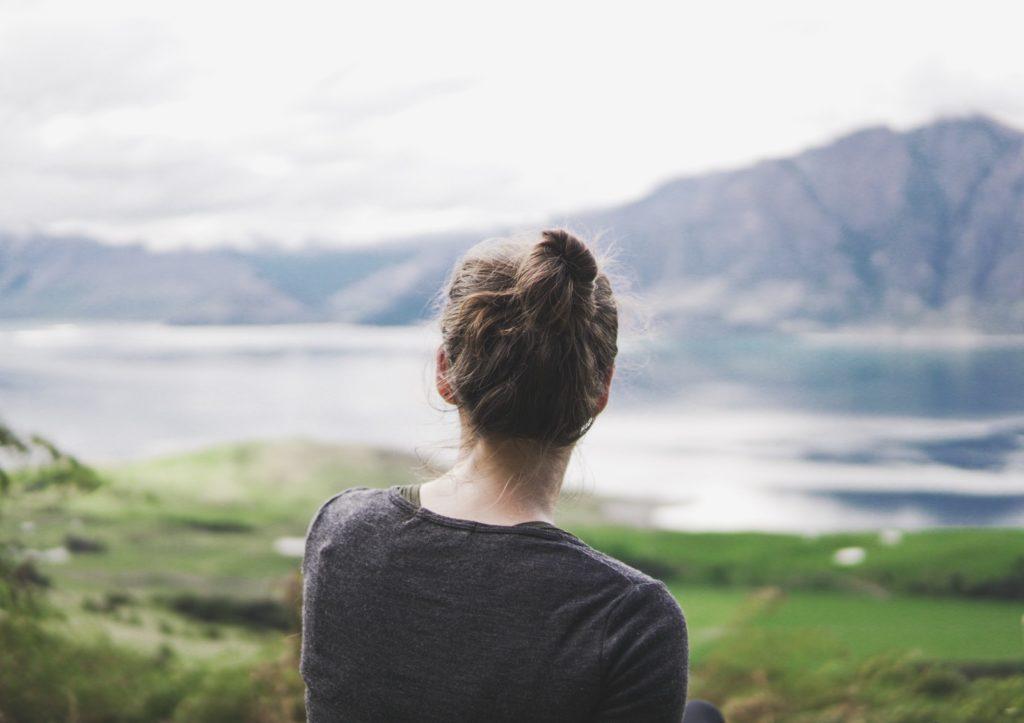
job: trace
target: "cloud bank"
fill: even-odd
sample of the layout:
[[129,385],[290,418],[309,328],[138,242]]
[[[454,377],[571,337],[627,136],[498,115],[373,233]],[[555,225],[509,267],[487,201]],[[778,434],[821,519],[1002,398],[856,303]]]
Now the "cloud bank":
[[941,114],[983,112],[1024,127],[1024,61],[1017,36],[1024,13],[1015,2],[851,4],[845,9],[816,2],[681,4],[638,2],[628,7],[581,2],[517,3],[499,9],[472,2],[346,4],[302,2],[268,8],[250,4],[96,2],[0,2],[0,229],[22,233],[84,233],[112,242],[141,241],[158,248],[264,243],[342,245],[412,234],[534,221],[562,211],[628,199],[668,176],[729,166],[791,152],[867,123],[914,124]]

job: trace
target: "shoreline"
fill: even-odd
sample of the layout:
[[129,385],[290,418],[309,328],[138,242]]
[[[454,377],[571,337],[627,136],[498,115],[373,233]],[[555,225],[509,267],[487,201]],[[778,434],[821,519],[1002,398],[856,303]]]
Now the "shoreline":
[[[690,498],[656,493],[625,494],[620,490],[597,491],[592,485],[574,480],[564,486],[558,510],[573,518],[650,530],[702,533],[752,533],[809,536],[849,533],[878,533],[888,530],[917,531],[965,528],[1003,529],[1024,526],[1024,493],[844,488],[815,488],[805,489],[724,487],[712,488]],[[394,485],[441,474],[445,466],[387,446],[325,441],[307,437],[268,437],[204,445],[97,466],[103,471],[120,477],[125,470],[173,468],[190,460],[229,454],[234,450],[244,450],[246,455],[264,454],[270,458],[303,455],[344,459],[373,459],[406,473],[392,475]],[[966,507],[968,511],[957,520],[956,509]],[[344,480],[339,480],[338,490],[345,488]]]

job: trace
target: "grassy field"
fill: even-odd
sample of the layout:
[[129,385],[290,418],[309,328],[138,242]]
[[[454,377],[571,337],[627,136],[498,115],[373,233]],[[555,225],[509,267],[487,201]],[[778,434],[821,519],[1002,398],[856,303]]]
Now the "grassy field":
[[[691,534],[635,529],[605,523],[599,499],[577,497],[564,505],[559,522],[596,546],[667,581],[686,613],[691,634],[694,695],[716,699],[736,721],[811,720],[1024,720],[1024,532],[1017,530],[947,530],[909,534],[897,541],[869,534],[812,537],[742,534]],[[167,691],[140,700],[134,714],[109,720],[292,720],[302,689],[294,673],[297,558],[274,549],[282,538],[301,538],[319,503],[348,485],[384,486],[414,479],[413,460],[363,448],[285,441],[232,445],[105,470],[106,485],[93,493],[65,496],[46,491],[7,499],[0,520],[0,534],[39,551],[67,545],[74,550],[66,562],[38,563],[49,582],[50,610],[37,633],[84,671],[102,658],[111,669],[162,670]],[[65,671],[35,658],[41,644],[0,617],[0,633],[10,638],[0,664],[0,720],[20,720],[12,711],[34,710],[33,720],[69,719],[39,710],[67,711],[72,698],[78,720],[103,720],[101,692],[85,694],[70,662]],[[867,555],[862,564],[843,568],[832,561],[836,549],[861,546]],[[261,714],[226,713],[213,703],[246,705],[266,694]],[[48,684],[62,702],[31,698],[27,691]],[[258,682],[268,669],[283,688]],[[196,690],[187,686],[190,674],[206,681]]]
[[1018,661],[1024,664],[1024,629],[1022,625],[1024,606],[1020,603],[898,596],[882,598],[856,594],[798,591],[784,592],[776,587],[755,591],[670,584],[686,614],[697,664],[716,639],[728,630],[742,627],[753,630],[788,633],[829,642],[853,659],[862,659],[882,653],[912,653],[927,658],[962,662],[979,661]]

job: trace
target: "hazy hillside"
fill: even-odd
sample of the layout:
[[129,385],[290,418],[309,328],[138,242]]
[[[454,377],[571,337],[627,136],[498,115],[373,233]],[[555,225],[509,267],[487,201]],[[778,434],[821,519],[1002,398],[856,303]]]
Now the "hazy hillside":
[[867,129],[791,158],[767,161],[742,170],[671,181],[635,203],[582,217],[584,227],[609,229],[656,306],[687,316],[703,316],[743,323],[773,323],[785,319],[817,321],[826,324],[883,321],[914,324],[928,321],[1024,331],[1024,135],[985,118],[943,121],[902,134],[886,128]]
[[[748,326],[877,324],[966,326],[985,330],[1024,331],[1024,135],[983,117],[942,121],[905,133],[873,127],[791,158],[766,161],[747,168],[670,181],[635,203],[567,216],[583,232],[605,232],[655,310],[673,319]],[[482,233],[418,238],[377,248],[338,251],[182,252],[155,255],[137,247],[108,247],[86,240],[0,237],[0,318],[133,318],[205,323],[294,321],[332,319],[396,324],[422,317],[452,260]]]
[[175,323],[273,323],[336,320],[400,324],[424,315],[430,298],[442,281],[445,267],[471,240],[464,237],[366,249],[240,252],[227,250],[153,253],[140,246],[111,246],[80,238],[16,237],[0,234],[0,318],[157,320]]
[[181,252],[153,254],[140,247],[112,247],[86,239],[16,238],[0,236],[0,316],[11,318],[72,318],[155,319],[179,322],[277,322],[303,318],[308,312],[301,303],[259,276],[247,261],[223,252]]

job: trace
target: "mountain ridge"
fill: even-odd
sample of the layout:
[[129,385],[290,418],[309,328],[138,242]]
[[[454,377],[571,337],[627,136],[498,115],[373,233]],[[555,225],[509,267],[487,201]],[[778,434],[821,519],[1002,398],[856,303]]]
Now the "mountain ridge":
[[[996,332],[1024,332],[1024,134],[983,116],[945,119],[904,131],[873,125],[792,156],[763,160],[745,167],[668,180],[633,202],[561,216],[568,226],[587,232],[606,231],[652,312],[675,323],[772,328],[827,328],[881,324],[910,327],[953,326]],[[476,240],[505,232],[500,229],[487,233],[436,234],[360,249],[150,252],[139,246],[110,247],[88,239],[0,236],[0,318],[82,318],[147,319],[183,323],[268,323],[336,320],[372,323],[404,323],[423,318],[454,259]]]

